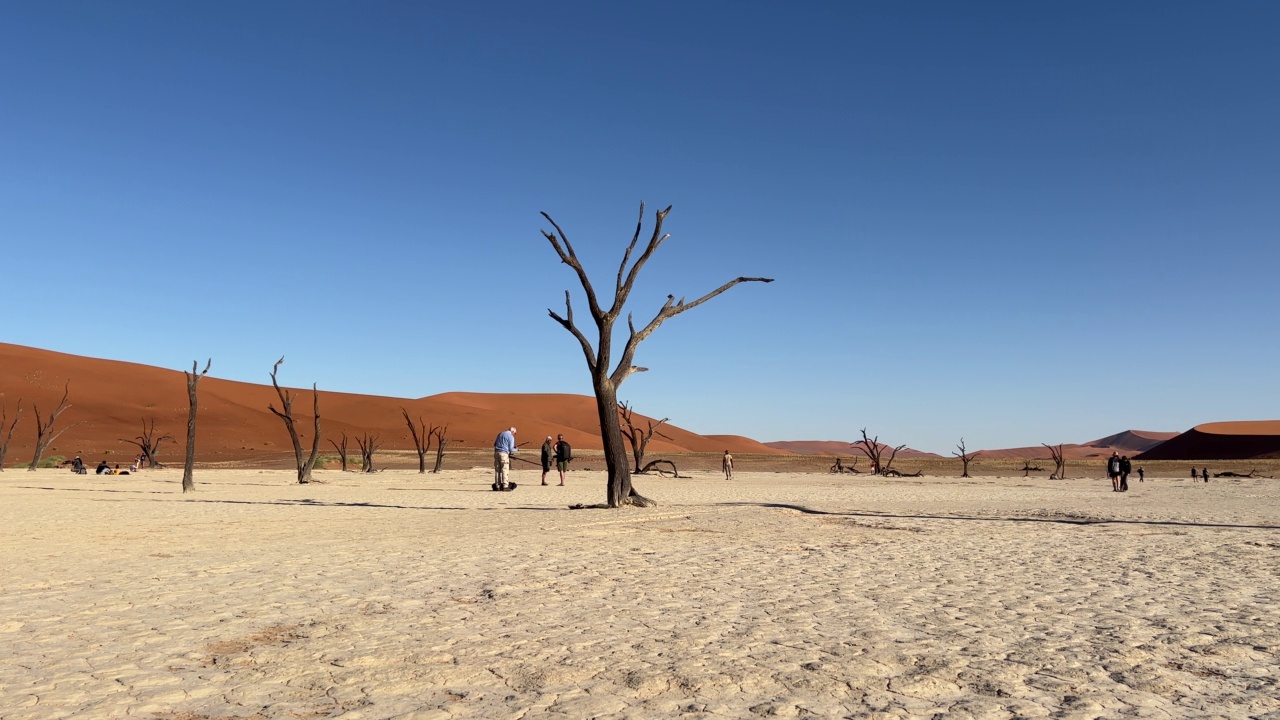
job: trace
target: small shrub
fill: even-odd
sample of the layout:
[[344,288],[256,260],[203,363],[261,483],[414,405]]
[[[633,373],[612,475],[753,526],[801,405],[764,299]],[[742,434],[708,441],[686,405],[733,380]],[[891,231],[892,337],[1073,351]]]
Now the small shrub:
[[340,459],[336,456],[330,455],[318,455],[314,467],[316,469],[325,469],[329,463],[337,462]]

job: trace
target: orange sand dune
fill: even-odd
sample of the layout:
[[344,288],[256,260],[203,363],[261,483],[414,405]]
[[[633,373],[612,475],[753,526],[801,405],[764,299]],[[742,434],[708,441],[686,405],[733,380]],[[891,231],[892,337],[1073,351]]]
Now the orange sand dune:
[[1280,420],[1266,421],[1250,421],[1218,422],[1199,425],[1139,455],[1140,460],[1195,460],[1280,458]]
[[1144,452],[1176,436],[1178,432],[1162,432],[1131,430],[1127,430],[1120,433],[1086,443],[1086,445],[1098,448],[1117,451],[1123,454],[1130,454]]
[[[0,400],[11,420],[20,397],[24,415],[13,437],[7,463],[29,462],[35,439],[33,401],[46,416],[61,398],[65,384],[70,383],[69,406],[54,428],[67,428],[45,453],[70,457],[79,453],[92,463],[104,458],[125,465],[138,449],[124,440],[139,435],[143,419],[154,419],[158,430],[176,437],[161,446],[160,460],[173,463],[181,460],[188,404],[183,372],[131,363],[90,358],[0,343]],[[410,450],[414,447],[400,408],[430,424],[447,424],[455,447],[487,448],[500,430],[515,424],[521,444],[536,450],[544,436],[562,434],[577,449],[601,449],[594,398],[565,394],[494,394],[454,392],[418,399],[370,396],[320,390],[319,395],[324,453],[335,452],[328,441],[369,432],[380,435],[383,450]],[[291,453],[289,438],[281,422],[266,407],[280,402],[270,386],[230,381],[210,376],[200,381],[197,454],[199,462],[269,462]],[[669,424],[661,429],[669,439],[654,437],[649,447],[651,452],[692,452],[781,453],[750,440],[728,436],[705,437]],[[309,417],[299,425],[309,434],[310,388],[296,392],[295,414]]]
[[[768,447],[804,455],[821,455],[835,457],[862,455],[861,451],[846,441],[826,440],[828,441],[776,441],[764,443]],[[898,452],[898,458],[915,457],[942,457],[933,453],[929,453],[909,448],[904,448]],[[891,453],[893,447],[880,442],[880,447]]]

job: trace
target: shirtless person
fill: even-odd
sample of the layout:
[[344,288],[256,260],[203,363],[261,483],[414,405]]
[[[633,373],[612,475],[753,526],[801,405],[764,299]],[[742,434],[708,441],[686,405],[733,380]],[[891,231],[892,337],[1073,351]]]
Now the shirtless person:
[[733,480],[733,460],[732,456],[728,450],[726,450],[722,459],[722,469],[725,475],[725,480]]

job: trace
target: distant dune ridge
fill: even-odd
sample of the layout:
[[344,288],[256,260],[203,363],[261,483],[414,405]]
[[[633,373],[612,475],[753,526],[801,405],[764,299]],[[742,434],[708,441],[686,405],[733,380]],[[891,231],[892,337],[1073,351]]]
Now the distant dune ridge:
[[1265,421],[1243,421],[1210,423],[1199,425],[1140,454],[1139,460],[1251,459],[1280,458],[1280,420]]
[[[803,455],[825,455],[834,457],[855,455],[859,457],[865,457],[862,452],[849,441],[828,440],[824,441],[776,441],[763,443],[772,448]],[[917,450],[907,447],[898,452],[898,458],[919,457],[942,457],[936,454]],[[895,446],[879,443],[880,447],[890,453]],[[886,453],[885,460],[889,459]]]
[[[23,417],[10,446],[8,463],[29,462],[35,435],[32,402],[47,416],[62,396],[64,386],[70,381],[69,409],[58,419],[58,429],[74,423],[45,454],[71,457],[78,452],[93,463],[105,457],[125,465],[138,452],[135,446],[121,440],[138,436],[144,418],[154,418],[158,434],[171,434],[176,439],[161,445],[160,460],[172,463],[180,461],[185,435],[188,400],[183,372],[119,361],[90,358],[0,343],[0,399],[12,417],[19,397],[23,402]],[[562,434],[577,449],[602,449],[594,398],[570,394],[504,394],[453,392],[417,399],[368,396],[319,389],[324,454],[335,454],[328,440],[337,440],[344,431],[351,437],[367,431],[382,435],[382,449],[414,449],[400,407],[429,424],[447,424],[456,447],[485,448],[501,430],[513,425],[518,428],[518,441],[534,452],[546,436]],[[245,462],[290,453],[289,438],[282,424],[266,407],[279,403],[272,386],[224,380],[211,375],[200,382],[197,457],[202,462]],[[720,452],[780,454],[785,452],[739,436],[702,436],[667,422],[649,444],[649,452]],[[304,430],[310,427],[310,388],[296,389],[295,413],[308,419],[299,423]],[[307,379],[289,375],[287,362],[281,372],[283,379],[300,383]],[[263,366],[263,376],[266,380],[270,367]],[[637,421],[649,420],[637,413]]]
[[[47,417],[70,381],[70,408],[59,418],[57,429],[70,426],[45,455],[84,455],[87,460],[127,463],[138,451],[126,441],[139,435],[143,420],[154,418],[158,432],[175,436],[161,447],[160,460],[172,463],[180,459],[186,424],[187,400],[183,372],[133,363],[91,358],[0,343],[0,399],[12,417],[19,397],[23,402],[23,418],[10,445],[9,464],[29,461],[34,442],[33,400]],[[432,425],[447,423],[454,447],[485,448],[500,430],[515,424],[519,441],[532,451],[546,435],[562,434],[578,449],[602,448],[594,399],[584,395],[450,392],[414,400],[320,390],[324,454],[334,454],[328,440],[368,432],[380,434],[384,450],[412,450],[412,444],[400,408]],[[281,423],[266,407],[279,401],[270,385],[236,382],[210,376],[200,383],[198,461],[245,463],[279,458],[289,452],[289,439]],[[1129,430],[1085,443],[1063,445],[1068,461],[1107,457],[1113,451],[1147,460],[1280,458],[1280,420],[1207,423],[1182,433]],[[649,445],[650,454],[669,452],[789,454],[862,457],[848,440],[761,442],[737,435],[700,435],[668,423]],[[1048,458],[1048,451],[1042,446],[979,451],[987,459]],[[310,412],[310,388],[298,390],[297,413]],[[904,447],[898,458],[945,457]],[[290,376],[285,365],[287,380],[306,382]]]

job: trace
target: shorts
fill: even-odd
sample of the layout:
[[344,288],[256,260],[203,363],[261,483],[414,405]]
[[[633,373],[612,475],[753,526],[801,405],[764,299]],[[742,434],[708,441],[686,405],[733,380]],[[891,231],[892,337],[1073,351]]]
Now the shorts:
[[569,460],[557,460],[557,463],[556,463],[558,471],[563,472],[568,472]]

